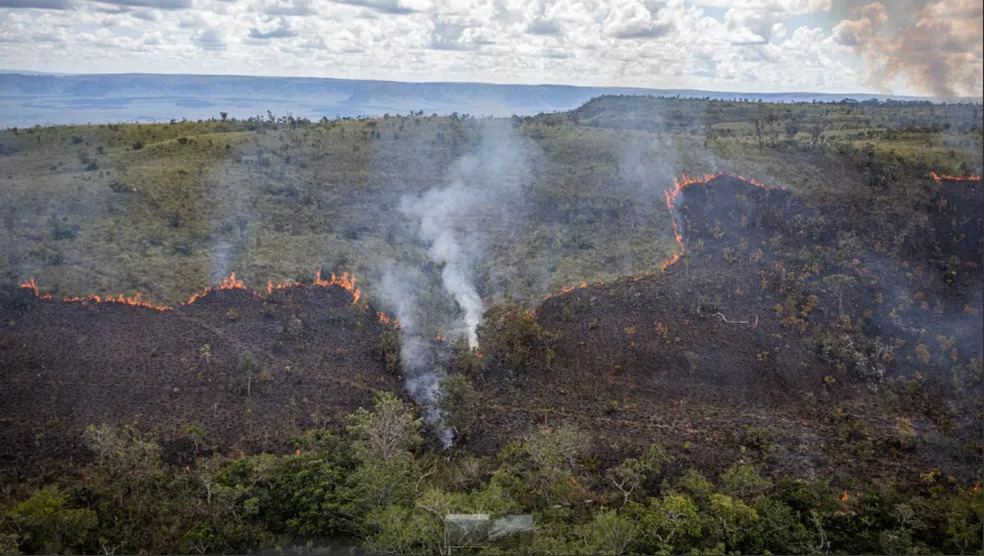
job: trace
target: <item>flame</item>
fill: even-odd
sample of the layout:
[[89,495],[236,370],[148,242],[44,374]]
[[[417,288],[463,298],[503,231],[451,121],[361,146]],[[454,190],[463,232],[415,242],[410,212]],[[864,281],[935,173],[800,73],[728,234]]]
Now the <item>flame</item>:
[[155,304],[141,299],[141,294],[138,293],[131,297],[127,297],[121,294],[116,297],[109,296],[103,297],[93,294],[84,297],[78,296],[68,297],[64,297],[63,301],[69,303],[83,303],[87,302],[100,303],[115,303],[141,307],[145,307],[160,311],[168,311],[173,309],[167,306]]
[[38,285],[33,277],[28,281],[19,283],[19,287],[31,290],[35,296],[47,300],[52,298],[51,294],[47,293],[41,294]]
[[[191,304],[208,294],[214,291],[225,290],[245,290],[249,291],[244,282],[236,278],[235,272],[231,272],[229,276],[222,279],[221,283],[217,286],[213,286],[207,287],[200,292],[193,295],[185,302],[181,305],[186,305]],[[259,296],[257,292],[253,291],[252,294]]]
[[938,182],[942,182],[943,180],[954,181],[981,181],[982,179],[981,175],[956,176],[945,174],[938,174],[935,172],[931,172],[930,174],[933,179]]
[[[62,301],[72,303],[115,303],[154,309],[160,311],[168,311],[174,308],[170,306],[156,304],[142,299],[141,294],[138,293],[130,298],[124,295],[103,297],[98,295],[92,294],[85,296],[64,297]],[[361,298],[361,291],[355,284],[356,280],[355,275],[347,272],[338,275],[331,273],[330,279],[322,278],[322,270],[318,269],[314,282],[309,286],[316,287],[339,286],[348,291],[353,297],[352,304],[357,304]],[[237,278],[234,272],[222,279],[218,285],[206,287],[201,291],[194,294],[179,306],[190,305],[213,291],[226,290],[242,290],[247,291],[258,297],[263,297],[259,292],[249,289],[243,281]],[[19,287],[30,290],[36,297],[45,300],[51,300],[53,296],[49,293],[42,293],[34,277],[27,281],[19,283]],[[268,295],[277,290],[304,286],[303,281],[276,283],[268,280],[266,290]],[[398,322],[379,311],[377,315],[381,323],[399,328]],[[370,305],[362,304],[362,309],[368,311]]]
[[847,501],[849,497],[848,492],[845,490],[844,490],[840,498],[841,501]]
[[[724,172],[708,173],[701,176],[691,176],[684,174],[674,180],[673,186],[664,191],[667,207],[670,212],[673,232],[678,248],[671,256],[660,264],[660,272],[665,272],[667,268],[679,261],[686,250],[686,246],[675,214],[676,201],[680,193],[688,187],[695,184],[706,183],[719,177],[730,177],[744,182],[751,185],[765,189],[778,189],[766,185],[756,180],[746,178],[740,175]],[[554,294],[549,294],[543,298],[543,301],[566,294],[572,291],[589,287],[588,282],[582,282],[578,285],[567,287]],[[631,278],[632,281],[640,281],[650,274],[643,274]],[[605,286],[606,282],[596,282],[590,286]],[[780,186],[779,190],[786,190]]]
[[980,487],[980,483],[978,482],[977,481],[974,485],[972,490],[975,492],[977,492],[978,491]]
[[388,316],[384,313],[380,311],[376,313],[380,322],[386,325],[392,326],[395,328],[399,328],[400,326],[397,320]]

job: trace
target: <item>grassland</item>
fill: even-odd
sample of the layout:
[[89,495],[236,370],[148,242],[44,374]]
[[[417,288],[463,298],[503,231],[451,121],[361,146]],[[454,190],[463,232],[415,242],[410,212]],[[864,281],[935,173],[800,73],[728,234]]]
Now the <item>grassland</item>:
[[[371,297],[384,265],[394,261],[420,268],[432,279],[431,304],[453,312],[452,302],[437,286],[436,273],[415,233],[415,222],[397,210],[402,196],[446,185],[451,164],[474,147],[480,122],[466,117],[410,116],[312,122],[272,116],[266,119],[78,126],[5,130],[0,135],[0,203],[2,215],[0,273],[9,284],[32,276],[55,295],[141,293],[157,302],[176,303],[232,270],[256,288],[271,280],[311,279],[316,268],[355,272]],[[533,180],[525,199],[528,219],[493,231],[476,278],[486,300],[509,298],[528,304],[571,284],[655,271],[675,247],[662,192],[677,175],[726,171],[787,188],[821,199],[862,187],[890,185],[904,166],[955,174],[981,172],[981,110],[979,105],[883,104],[775,104],[636,97],[604,97],[571,112],[513,119],[517,132],[534,141],[540,152],[533,156]]]

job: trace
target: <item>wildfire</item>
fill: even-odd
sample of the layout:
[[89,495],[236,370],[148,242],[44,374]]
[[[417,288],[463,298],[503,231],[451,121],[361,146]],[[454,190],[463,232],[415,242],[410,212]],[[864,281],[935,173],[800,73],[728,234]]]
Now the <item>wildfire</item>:
[[841,501],[847,501],[849,497],[848,492],[845,490],[844,490],[840,498]]
[[981,181],[982,177],[979,175],[957,176],[950,175],[946,174],[938,174],[935,172],[931,172],[930,174],[933,179],[938,182],[942,182],[943,180],[954,181]]
[[[155,304],[142,299],[139,293],[131,297],[127,297],[121,294],[116,297],[109,296],[103,297],[93,294],[83,297],[78,296],[68,297],[64,297],[63,301],[69,303],[83,303],[87,302],[98,303],[115,303],[148,308],[160,311],[168,311],[172,309],[171,307]],[[47,298],[50,298],[50,294]]]
[[[318,269],[314,280],[310,285],[316,287],[328,287],[333,285],[342,287],[350,292],[353,296],[353,304],[357,304],[361,296],[361,290],[355,286],[356,279],[354,274],[344,273],[339,278],[336,274],[332,273],[330,279],[326,279],[322,278],[322,270]],[[294,282],[284,282],[276,284],[268,280],[267,289],[267,293],[269,294],[276,290],[280,290],[304,286],[302,281],[299,280]]]
[[[139,293],[131,297],[123,295],[105,297],[93,294],[82,296],[64,297],[62,301],[72,303],[115,303],[148,308],[160,311],[168,311],[174,308],[169,306],[157,304],[144,300]],[[321,269],[319,269],[311,286],[321,287],[338,286],[348,291],[353,297],[353,304],[357,304],[361,298],[361,291],[355,284],[356,280],[355,275],[347,272],[337,275],[332,273],[329,278],[323,278]],[[214,291],[225,290],[242,290],[247,291],[258,297],[263,297],[259,292],[249,289],[243,281],[237,278],[234,272],[222,279],[218,285],[207,287],[191,296],[188,300],[180,304],[182,306],[191,304]],[[44,300],[51,300],[53,296],[49,293],[42,293],[35,279],[31,278],[27,281],[19,283],[19,287],[29,290],[37,297]],[[268,281],[266,289],[267,295],[272,294],[275,290],[279,290],[303,286],[303,281],[275,283]],[[381,323],[399,328],[398,322],[379,311],[377,315]],[[368,304],[363,304],[362,309],[369,310]]]
[[[214,291],[223,290],[248,290],[244,282],[236,278],[235,272],[231,272],[229,276],[222,279],[221,283],[217,286],[213,286],[207,287],[203,290],[193,295],[185,302],[181,304],[186,305],[191,304],[208,294]],[[253,293],[259,297],[258,293],[254,291]]]
[[35,296],[39,297],[43,299],[51,299],[51,294],[49,293],[41,294],[39,290],[38,286],[34,278],[31,278],[29,281],[23,282],[19,284],[19,287],[31,290]]
[[[685,174],[674,179],[673,186],[666,189],[664,193],[667,207],[671,214],[671,219],[673,234],[679,248],[667,259],[660,264],[660,271],[664,272],[668,267],[679,261],[686,250],[686,246],[674,211],[679,194],[688,187],[695,184],[706,183],[718,177],[729,177],[740,180],[751,185],[765,189],[774,189],[758,181],[735,174],[724,172],[710,173],[699,176],[690,176]],[[543,301],[568,293],[577,289],[582,289],[589,286],[588,282],[582,282],[578,285],[567,287],[554,294],[550,294],[544,297]],[[630,278],[634,281],[642,280],[648,274],[644,274]],[[604,286],[605,282],[599,282],[591,285]]]
[[386,325],[392,326],[395,328],[399,328],[400,326],[398,321],[394,318],[388,317],[385,313],[381,312],[376,312],[380,322]]

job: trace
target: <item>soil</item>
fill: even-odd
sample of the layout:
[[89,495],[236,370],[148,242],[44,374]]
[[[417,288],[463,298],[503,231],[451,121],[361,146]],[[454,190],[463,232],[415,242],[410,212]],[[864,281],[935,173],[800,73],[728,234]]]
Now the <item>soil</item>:
[[[579,288],[544,301],[534,312],[555,355],[547,372],[515,379],[476,374],[484,402],[479,421],[456,445],[488,456],[534,427],[572,422],[589,434],[587,465],[607,466],[658,441],[678,456],[674,467],[694,466],[715,474],[740,459],[799,476],[848,477],[907,482],[932,469],[968,482],[980,472],[984,390],[979,370],[983,352],[981,319],[982,192],[980,182],[947,181],[928,187],[917,206],[880,207],[802,199],[786,191],[761,187],[725,175],[682,190],[673,207],[685,248],[684,257],[660,274]],[[191,424],[205,429],[208,446],[232,454],[288,450],[287,436],[316,425],[341,431],[344,414],[370,405],[375,390],[403,393],[400,378],[387,373],[378,346],[385,326],[341,287],[300,287],[276,291],[264,299],[246,290],[219,290],[169,312],[110,303],[71,303],[37,298],[28,289],[10,288],[0,293],[0,468],[21,477],[54,474],[67,462],[87,460],[80,434],[89,423],[135,424],[158,435],[169,462],[192,462],[196,450],[183,428]],[[244,351],[252,352],[266,378],[255,382],[250,395],[237,386],[237,360]],[[908,422],[919,440],[913,445],[902,441]]]
[[[314,426],[343,427],[343,415],[371,404],[375,390],[401,391],[399,378],[387,375],[376,349],[383,326],[375,315],[352,303],[352,295],[341,286],[301,287],[275,291],[263,300],[247,290],[215,290],[194,303],[167,311],[109,303],[70,303],[22,297],[26,290],[7,292],[0,358],[4,387],[0,391],[0,463],[4,470],[28,475],[55,471],[58,462],[87,457],[80,438],[87,424],[136,424],[143,430],[156,433],[170,462],[183,464],[193,458],[194,450],[183,427],[194,424],[206,431],[206,443],[231,454],[286,450],[289,435]],[[236,377],[238,357],[247,350],[255,357],[259,372],[248,393]],[[201,350],[207,344],[212,355],[206,359]]]

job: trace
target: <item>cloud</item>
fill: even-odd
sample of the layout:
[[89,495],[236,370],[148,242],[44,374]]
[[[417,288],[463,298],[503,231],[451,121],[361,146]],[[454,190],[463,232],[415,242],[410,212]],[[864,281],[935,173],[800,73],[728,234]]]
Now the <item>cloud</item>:
[[180,10],[192,8],[192,0],[99,0],[101,3],[119,6],[131,7],[152,8],[164,10]]
[[476,50],[482,46],[494,43],[490,36],[481,29],[461,23],[454,23],[434,20],[429,45],[432,50],[459,51]]
[[221,32],[214,28],[205,28],[193,34],[193,41],[202,49],[208,51],[219,51],[227,49],[227,45]]
[[399,0],[330,0],[337,3],[363,7],[369,8],[376,11],[384,13],[401,15],[413,13],[419,11]]
[[287,16],[301,16],[312,15],[317,13],[312,6],[311,0],[296,0],[280,1],[278,0],[262,8],[263,13],[270,15]]
[[251,28],[249,34],[250,38],[258,40],[262,40],[286,38],[291,38],[297,36],[299,32],[290,29],[285,20],[280,20],[280,26],[272,30],[264,32],[257,28]]
[[560,27],[556,22],[545,20],[530,23],[526,28],[527,33],[538,35],[558,35],[562,32]]
[[68,10],[76,7],[74,0],[0,0],[0,8],[9,8],[18,9],[29,8],[47,10]]
[[603,23],[604,32],[609,36],[622,39],[653,38],[664,36],[672,29],[672,25],[668,22],[661,20],[662,10],[657,10],[655,17],[649,6],[639,2],[634,1],[626,3],[616,3],[612,5]]
[[726,8],[738,11],[748,11],[762,13],[768,13],[792,15],[801,15],[813,13],[830,11],[832,7],[832,0],[695,0],[694,4],[700,6]]
[[871,70],[867,80],[871,85],[887,89],[891,80],[902,76],[917,89],[943,99],[950,99],[960,96],[980,97],[984,91],[984,56],[980,50],[984,39],[984,8],[979,0],[942,0],[925,6],[915,13],[915,23],[900,26],[894,38],[888,36],[882,29],[893,18],[902,18],[904,13],[890,12],[879,2],[869,3],[862,8],[858,19],[844,19],[833,28],[833,37],[839,44],[853,49],[870,63]]

